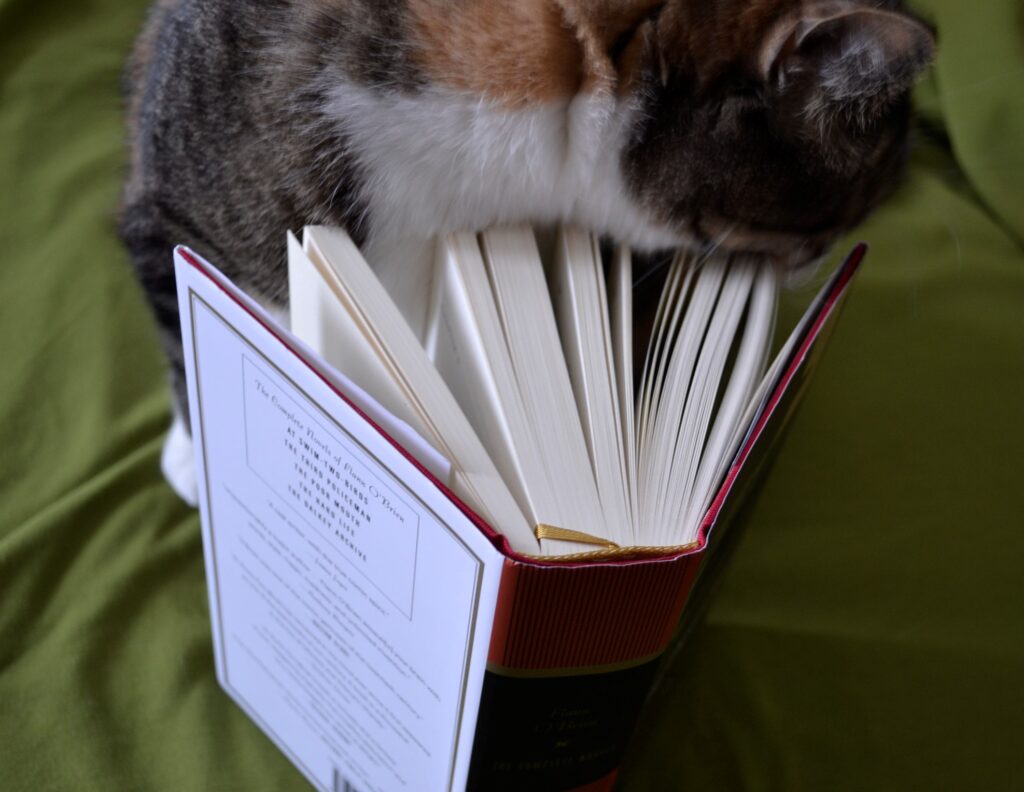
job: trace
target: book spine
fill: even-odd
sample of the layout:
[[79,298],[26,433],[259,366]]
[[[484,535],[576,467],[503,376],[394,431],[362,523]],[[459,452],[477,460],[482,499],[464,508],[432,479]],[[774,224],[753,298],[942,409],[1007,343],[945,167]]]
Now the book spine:
[[538,566],[506,560],[492,636],[467,790],[574,790],[596,792],[610,789],[656,672],[659,660],[672,636],[701,563],[701,553],[673,558],[626,564],[598,564],[569,567]]

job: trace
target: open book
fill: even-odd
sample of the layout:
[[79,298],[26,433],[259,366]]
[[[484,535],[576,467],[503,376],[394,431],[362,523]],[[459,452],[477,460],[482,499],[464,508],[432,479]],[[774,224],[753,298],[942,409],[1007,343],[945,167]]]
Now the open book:
[[429,291],[404,313],[343,230],[310,226],[288,246],[292,331],[414,429],[452,463],[451,489],[525,555],[609,554],[644,547],[660,552],[694,543],[703,517],[767,389],[766,363],[773,335],[778,289],[776,272],[741,259],[699,261],[680,253],[669,268],[638,379],[634,383],[633,274],[630,251],[622,247],[603,257],[597,239],[582,231],[564,227],[545,257],[530,228],[493,229],[479,235],[453,234],[437,243]]
[[[215,659],[218,681],[318,789],[409,790],[612,789],[626,746],[707,555],[709,535],[734,505],[797,401],[865,251],[857,248],[828,281],[766,371],[776,298],[775,276],[741,261],[696,264],[680,259],[645,282],[622,250],[603,255],[591,237],[568,229],[543,246],[522,229],[452,237],[425,251],[432,264],[410,281],[369,267],[343,232],[312,227],[290,242],[292,333],[204,259],[182,247],[175,255]],[[663,280],[648,347],[635,355],[632,327],[645,325],[631,295]]]

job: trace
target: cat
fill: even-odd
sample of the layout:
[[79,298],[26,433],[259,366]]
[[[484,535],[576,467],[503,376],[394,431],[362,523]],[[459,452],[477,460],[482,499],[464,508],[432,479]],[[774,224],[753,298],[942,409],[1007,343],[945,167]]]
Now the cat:
[[880,202],[895,185],[906,160],[911,87],[935,55],[935,32],[899,2],[884,0],[533,0],[156,0],[127,69],[130,164],[118,228],[154,312],[171,368],[176,410],[187,436],[186,394],[171,249],[184,243],[216,263],[228,277],[271,307],[287,302],[285,231],[316,223],[344,226],[373,263],[386,260],[397,240],[508,223],[575,223],[642,251],[681,247],[757,253],[791,266],[817,257]]

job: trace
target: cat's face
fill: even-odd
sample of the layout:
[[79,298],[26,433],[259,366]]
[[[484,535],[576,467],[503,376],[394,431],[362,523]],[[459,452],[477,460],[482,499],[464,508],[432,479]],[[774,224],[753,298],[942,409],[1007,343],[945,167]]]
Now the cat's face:
[[764,253],[792,265],[818,257],[837,236],[859,222],[894,187],[906,158],[910,87],[931,60],[934,48],[933,34],[924,24],[888,3],[833,0],[802,2],[779,0],[676,0],[650,10],[650,15],[630,32],[615,55],[629,91],[641,106],[640,118],[621,158],[625,179],[637,202],[692,245]]

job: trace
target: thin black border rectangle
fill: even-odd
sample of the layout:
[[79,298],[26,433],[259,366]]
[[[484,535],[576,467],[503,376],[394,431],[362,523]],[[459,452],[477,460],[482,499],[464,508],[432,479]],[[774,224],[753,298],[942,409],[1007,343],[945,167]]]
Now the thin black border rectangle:
[[[411,621],[413,612],[413,606],[415,598],[415,583],[417,575],[416,554],[414,552],[413,571],[413,585],[410,591],[410,602],[406,607],[395,602],[388,593],[382,589],[364,572],[353,565],[350,559],[340,554],[345,560],[356,572],[364,577],[381,595],[385,599]],[[255,469],[249,456],[248,443],[248,431],[246,441],[246,461],[250,471],[258,478],[287,505],[293,514],[321,537],[325,538],[316,527],[311,525],[306,517],[302,515],[288,499],[275,489],[273,485],[259,472]],[[296,406],[301,411],[324,432],[331,432],[326,428],[314,417],[310,415],[300,404]],[[251,366],[258,372],[263,373],[259,365],[243,354],[243,374],[244,376],[246,363]],[[410,506],[388,486],[388,491],[398,500],[402,502],[410,511],[415,511],[415,508]],[[420,528],[418,515],[414,530],[416,538],[416,550],[418,550]],[[245,380],[243,375],[243,414],[247,415],[245,408],[246,403]],[[248,418],[245,422],[248,428]],[[369,473],[375,477],[375,473]]]

